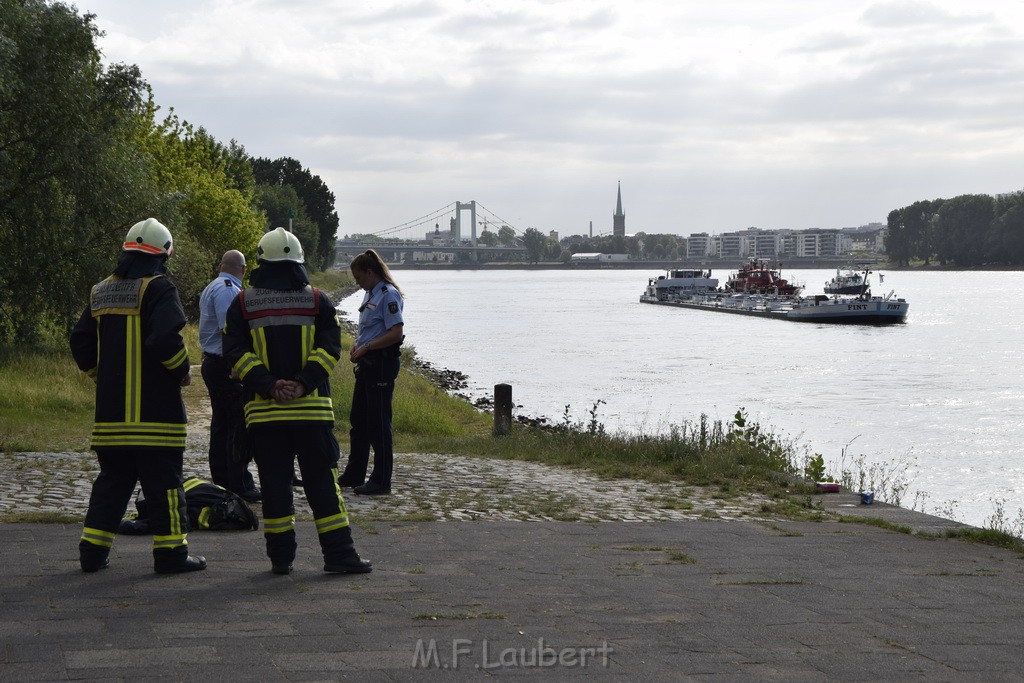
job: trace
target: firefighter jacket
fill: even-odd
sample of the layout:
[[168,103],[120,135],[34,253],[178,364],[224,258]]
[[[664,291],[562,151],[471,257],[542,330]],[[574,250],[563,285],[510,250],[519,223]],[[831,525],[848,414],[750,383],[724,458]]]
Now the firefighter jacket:
[[188,355],[180,333],[185,324],[185,317],[176,287],[162,274],[130,279],[113,275],[91,288],[90,303],[71,332],[70,345],[76,365],[96,382],[95,419],[91,442],[92,449],[154,447],[185,449],[187,415],[181,395],[181,381],[190,368]]
[[[308,285],[300,289],[288,290],[249,288],[242,291],[228,309],[224,334],[224,354],[242,381],[246,393],[245,414],[246,426],[250,428],[283,423],[303,423],[312,425],[333,426],[334,417],[329,378],[341,355],[341,332],[335,307],[327,295]],[[270,397],[270,391],[278,379],[298,380],[305,389],[305,394],[297,399],[280,403]]]

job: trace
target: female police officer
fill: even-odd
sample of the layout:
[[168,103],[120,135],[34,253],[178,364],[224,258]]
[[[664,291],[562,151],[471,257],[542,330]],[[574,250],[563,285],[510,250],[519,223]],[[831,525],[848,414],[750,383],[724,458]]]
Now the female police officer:
[[[393,468],[392,417],[392,399],[400,362],[400,346],[404,338],[403,297],[388,268],[372,248],[354,258],[349,267],[357,284],[366,291],[361,307],[357,337],[350,353],[356,376],[350,416],[350,452],[347,465],[338,482],[342,486],[355,486],[354,493],[364,495],[390,494]],[[374,466],[368,480],[364,484],[371,446],[374,453]]]

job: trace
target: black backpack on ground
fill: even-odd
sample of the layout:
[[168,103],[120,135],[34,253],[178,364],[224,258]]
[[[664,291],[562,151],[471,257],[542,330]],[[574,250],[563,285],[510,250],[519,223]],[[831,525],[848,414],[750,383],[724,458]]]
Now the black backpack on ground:
[[[190,478],[183,483],[190,531],[209,530],[215,531],[230,530],[254,530],[259,528],[259,519],[245,500],[236,494],[215,484],[196,478]],[[117,533],[138,535],[150,533],[148,519],[147,503],[141,490],[136,498],[136,506],[138,514],[137,520],[123,520]]]

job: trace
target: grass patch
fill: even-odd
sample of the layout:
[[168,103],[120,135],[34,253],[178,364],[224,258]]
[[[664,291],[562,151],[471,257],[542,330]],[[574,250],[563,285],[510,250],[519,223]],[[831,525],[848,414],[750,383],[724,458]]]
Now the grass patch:
[[691,510],[695,507],[692,502],[685,500],[663,496],[649,496],[645,499],[651,503],[653,508],[668,510],[668,509],[677,510]]
[[716,585],[723,586],[751,586],[774,585],[802,585],[807,583],[806,579],[799,578],[789,579],[757,579],[730,581],[716,582]]
[[[694,486],[718,486],[724,499],[752,491],[774,495],[785,495],[792,486],[792,475],[797,471],[795,450],[747,422],[741,409],[730,423],[711,422],[704,416],[695,424],[677,427],[662,435],[608,434],[601,428],[564,425],[546,429],[515,424],[510,435],[499,438],[491,436],[492,416],[466,414],[457,419],[459,427],[456,434],[418,433],[396,433],[396,440],[405,451],[443,453],[504,459],[517,459],[588,470],[602,477],[646,480],[653,482],[682,481]],[[688,501],[660,499],[657,505],[677,509],[691,509]],[[441,402],[430,405],[435,412],[447,410],[446,401],[458,400],[442,394]]]
[[482,612],[453,613],[449,614],[438,613],[434,614],[428,613],[423,613],[417,614],[412,617],[415,620],[429,621],[450,620],[492,619],[505,619],[506,615],[495,612],[486,611]]
[[67,348],[55,349],[0,349],[0,384],[5,388],[0,394],[0,450],[7,453],[18,451],[41,451],[84,450],[88,448],[93,416],[95,384],[77,369]]
[[1004,531],[993,529],[962,528],[964,529],[950,529],[945,532],[946,538],[952,538],[1004,548],[1024,555],[1024,540]]
[[668,551],[668,563],[675,564],[695,564],[697,560],[683,551]]
[[837,520],[842,523],[854,523],[877,527],[900,533],[909,534],[913,535],[913,530],[910,526],[896,524],[882,519],[873,517],[847,516],[840,515]]
[[30,512],[8,513],[0,513],[0,523],[40,523],[63,524],[73,524],[77,525],[83,523],[83,515],[63,512],[48,512],[28,511]]
[[764,527],[776,532],[781,536],[790,537],[802,537],[804,534],[798,531],[788,529],[775,523],[762,521],[758,523]]

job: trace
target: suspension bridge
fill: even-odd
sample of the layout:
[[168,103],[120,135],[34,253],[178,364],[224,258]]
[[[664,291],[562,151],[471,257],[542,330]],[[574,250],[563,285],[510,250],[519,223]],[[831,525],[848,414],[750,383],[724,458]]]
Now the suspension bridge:
[[[356,240],[339,240],[337,244],[339,259],[345,258],[368,248],[373,248],[386,260],[394,262],[453,260],[459,261],[502,260],[520,257],[526,253],[519,240],[525,232],[488,209],[473,199],[468,202],[456,202],[404,223],[370,233],[358,234]],[[485,233],[489,234],[482,244],[480,238]],[[468,212],[468,225],[464,218]]]

